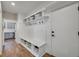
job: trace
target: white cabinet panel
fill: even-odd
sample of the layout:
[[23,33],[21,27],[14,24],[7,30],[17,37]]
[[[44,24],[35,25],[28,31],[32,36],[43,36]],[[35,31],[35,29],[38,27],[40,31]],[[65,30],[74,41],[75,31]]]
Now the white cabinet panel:
[[[54,32],[55,38],[52,39],[52,54],[54,54],[56,56],[60,56],[61,57],[66,56],[71,57],[75,56],[79,56],[79,39],[78,34],[79,28],[78,23],[79,25],[78,20],[78,11],[77,7],[78,9],[78,4],[74,4],[74,5],[67,7],[52,13],[51,15],[52,23],[52,30],[50,31],[54,30],[55,34]],[[54,20],[56,21],[53,21]]]

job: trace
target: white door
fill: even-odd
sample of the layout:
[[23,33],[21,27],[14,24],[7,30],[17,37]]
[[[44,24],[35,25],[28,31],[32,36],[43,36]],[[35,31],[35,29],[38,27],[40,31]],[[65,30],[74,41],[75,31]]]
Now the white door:
[[78,4],[74,4],[74,5],[69,6],[61,9],[57,11],[51,13],[50,16],[51,21],[52,19],[52,24],[51,28],[53,28],[50,30],[55,32],[53,33],[54,35],[52,38],[52,54],[55,56],[64,57],[68,56],[66,57],[70,57],[73,56],[71,57],[78,56],[79,56],[79,38],[78,34],[79,30],[79,25],[78,21],[79,23],[78,19],[79,21],[78,17],[79,13],[78,15]]

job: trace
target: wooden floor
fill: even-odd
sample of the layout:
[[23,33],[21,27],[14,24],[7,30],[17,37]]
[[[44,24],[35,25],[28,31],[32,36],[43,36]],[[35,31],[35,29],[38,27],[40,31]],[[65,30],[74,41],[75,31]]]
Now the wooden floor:
[[[3,49],[3,53],[2,56],[5,57],[34,57],[34,55],[33,55],[26,49],[21,45],[16,43],[14,39],[9,39],[11,40],[5,40],[5,45]],[[46,53],[43,57],[54,57],[50,55]]]

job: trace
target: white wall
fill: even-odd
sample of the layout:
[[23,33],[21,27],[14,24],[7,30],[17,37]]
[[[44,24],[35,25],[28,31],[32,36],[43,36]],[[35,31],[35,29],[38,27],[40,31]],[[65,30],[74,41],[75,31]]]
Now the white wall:
[[18,14],[17,17],[16,28],[16,32],[15,37],[16,35],[16,41],[19,43],[20,40],[19,39],[20,35],[24,35],[21,33],[24,31],[25,27],[23,26],[25,26],[22,22],[25,17],[24,15],[20,14]]
[[0,55],[2,54],[2,50],[3,40],[2,34],[3,36],[2,31],[2,13],[1,2],[0,3]]
[[[46,41],[46,27],[45,24],[40,24],[40,25],[32,25],[32,26],[27,26],[23,23],[24,16],[20,14],[18,14],[18,21],[17,21],[17,27],[16,27],[16,38],[18,38],[16,40],[19,39],[19,37],[24,38],[25,40],[28,40],[28,41],[40,41],[43,42]],[[18,37],[18,36],[20,36]]]
[[45,49],[47,53],[52,54],[52,48],[51,44],[52,46],[51,35],[51,28],[52,24],[51,26],[52,20],[50,18],[50,14],[46,14],[48,17],[49,15],[48,23],[47,21],[46,27],[47,25],[46,31],[47,29],[46,33],[47,31],[46,38],[46,48]]

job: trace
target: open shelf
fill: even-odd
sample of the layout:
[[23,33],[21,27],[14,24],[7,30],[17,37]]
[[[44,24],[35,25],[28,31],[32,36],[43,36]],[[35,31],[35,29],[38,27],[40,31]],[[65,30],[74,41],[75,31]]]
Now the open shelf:
[[25,26],[26,25],[32,25],[39,24],[43,24],[47,22],[48,18],[48,16],[47,16],[42,15],[45,14],[41,11],[28,17],[24,19]]
[[34,56],[39,57],[43,56],[45,54],[44,45],[39,47],[39,46],[32,44],[32,43],[25,40],[21,38],[20,41],[21,45],[22,45],[34,55]]

